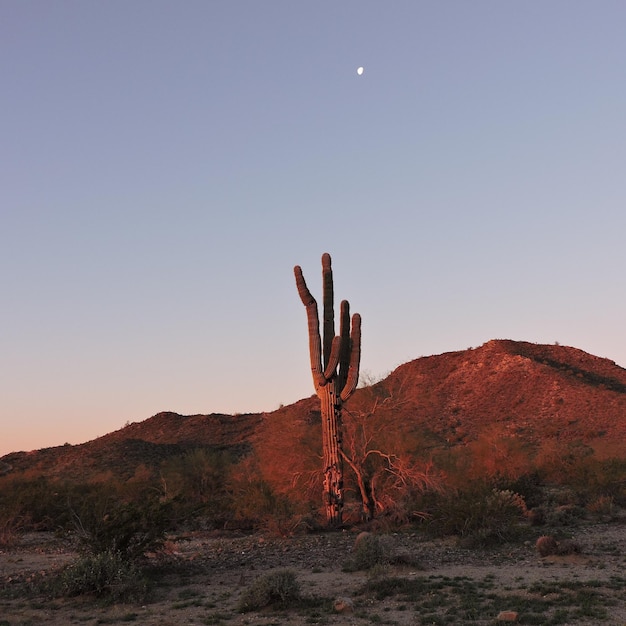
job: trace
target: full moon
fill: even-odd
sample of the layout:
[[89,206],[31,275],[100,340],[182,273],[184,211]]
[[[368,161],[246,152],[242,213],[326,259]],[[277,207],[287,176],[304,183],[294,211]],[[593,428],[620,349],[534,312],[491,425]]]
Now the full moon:
[[363,74],[364,70],[364,68],[362,67],[358,67],[357,69],[357,73],[359,76]]

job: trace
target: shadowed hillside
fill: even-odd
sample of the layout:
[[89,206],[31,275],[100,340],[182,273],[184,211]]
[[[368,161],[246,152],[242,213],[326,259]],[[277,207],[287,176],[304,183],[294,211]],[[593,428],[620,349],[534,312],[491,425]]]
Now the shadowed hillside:
[[167,458],[178,456],[194,448],[202,448],[231,450],[236,454],[242,454],[249,446],[249,441],[261,422],[261,414],[247,414],[234,416],[219,414],[184,416],[169,412],[162,412],[142,422],[136,422],[84,444],[59,446],[30,452],[18,452],[7,455],[0,459],[0,472],[4,466],[4,474],[18,474],[27,471],[30,477],[40,474],[52,478],[89,480],[106,474],[125,479],[132,475],[140,464],[156,469]]

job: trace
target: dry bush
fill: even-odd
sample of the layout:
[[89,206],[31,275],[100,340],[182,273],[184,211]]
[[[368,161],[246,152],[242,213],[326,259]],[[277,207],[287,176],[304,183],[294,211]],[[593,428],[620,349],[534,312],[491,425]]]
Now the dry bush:
[[301,512],[302,506],[308,512],[312,506],[316,509],[320,508],[322,487],[320,410],[312,410],[307,413],[296,414],[288,407],[274,412],[265,416],[263,426],[252,441],[253,452],[235,468],[234,482],[240,484],[247,482],[256,483],[263,482],[274,496],[288,500]]
[[26,524],[27,518],[22,515],[20,511],[8,510],[0,507],[0,548],[4,548],[12,546],[18,543],[21,534]]
[[263,531],[273,535],[286,536],[316,527],[315,510],[312,504],[305,499],[299,499],[292,495],[278,492],[270,482],[264,479],[257,460],[253,455],[243,460],[234,468],[229,481],[229,490],[231,494],[232,519],[231,523],[240,527]]
[[402,385],[407,382],[402,380],[398,389],[388,390],[382,382],[360,389],[361,393],[353,398],[343,412],[343,447],[342,454],[346,469],[346,493],[354,493],[360,504],[361,521],[368,522],[376,518],[379,527],[395,527],[409,523],[416,518],[415,503],[423,493],[440,489],[441,475],[433,467],[427,447],[425,434],[407,426],[406,420],[397,420],[397,413],[405,402],[399,401]]
[[468,478],[482,480],[513,481],[528,473],[528,469],[531,465],[531,451],[526,443],[511,434],[504,424],[494,424],[479,433],[478,438],[459,451],[468,457],[465,463],[466,468],[463,479],[467,480]]
[[287,608],[300,602],[300,586],[293,571],[289,570],[280,570],[263,575],[258,578],[245,590],[240,599],[238,606],[239,612],[248,612],[262,609],[271,606],[279,608]]
[[617,513],[613,497],[602,495],[587,504],[587,511],[596,517],[602,520],[609,520],[614,519]]

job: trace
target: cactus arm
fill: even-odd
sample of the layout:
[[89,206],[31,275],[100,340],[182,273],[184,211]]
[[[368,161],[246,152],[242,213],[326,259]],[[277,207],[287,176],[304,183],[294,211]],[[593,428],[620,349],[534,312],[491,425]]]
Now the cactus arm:
[[319,323],[317,303],[315,302],[306,307],[309,332],[309,343],[311,370],[315,386],[320,387],[326,385],[328,380],[322,371],[321,339],[319,332]]
[[350,361],[346,383],[340,393],[340,397],[342,401],[346,401],[353,393],[358,383],[361,351],[361,319],[359,314],[353,314],[352,319],[351,346]]
[[343,389],[346,383],[348,373],[350,357],[350,307],[347,300],[342,300],[340,308],[340,325],[341,351],[339,361],[339,369],[337,377],[337,386],[338,390]]
[[342,342],[341,337],[337,336],[333,338],[331,347],[331,351],[327,365],[323,375],[326,381],[330,381],[335,375],[335,372],[338,365],[341,351],[341,346]]
[[319,319],[317,303],[315,299],[310,292],[305,281],[300,266],[295,266],[294,271],[298,292],[302,301],[305,306],[307,315],[311,371],[315,387],[323,386],[327,383],[327,379],[322,371],[321,360],[321,340],[319,332]]
[[311,303],[316,301],[315,300],[307,286],[300,266],[294,266],[294,272],[298,293],[305,307]]
[[323,305],[323,363],[325,368],[328,366],[332,348],[332,343],[335,335],[334,324],[334,291],[331,258],[327,252],[322,255]]

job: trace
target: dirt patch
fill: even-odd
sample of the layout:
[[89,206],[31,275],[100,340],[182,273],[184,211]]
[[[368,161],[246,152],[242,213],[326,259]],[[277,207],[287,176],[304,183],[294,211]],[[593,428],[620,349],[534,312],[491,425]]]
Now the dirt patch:
[[[539,558],[532,540],[488,550],[465,549],[454,540],[430,540],[418,533],[400,533],[381,536],[392,562],[369,572],[346,572],[341,569],[352,553],[357,533],[345,532],[278,539],[260,535],[227,537],[209,533],[179,534],[170,538],[164,553],[151,557],[153,588],[150,599],[140,604],[107,604],[94,598],[54,599],[39,591],[38,581],[50,577],[78,557],[71,545],[48,534],[33,534],[23,537],[19,545],[0,552],[0,626],[35,624],[107,624],[131,622],[153,626],[188,624],[275,625],[335,624],[348,625],[380,623],[404,626],[419,624],[495,624],[498,612],[508,609],[517,613],[519,623],[588,624],[626,624],[626,558],[623,551],[626,538],[626,524],[620,523],[576,527],[569,532],[581,548],[580,554]],[[264,609],[257,612],[239,613],[236,606],[244,590],[258,577],[284,567],[295,572],[305,599],[300,606],[285,610]],[[349,612],[333,613],[333,603],[339,596],[350,600],[343,605]]]

